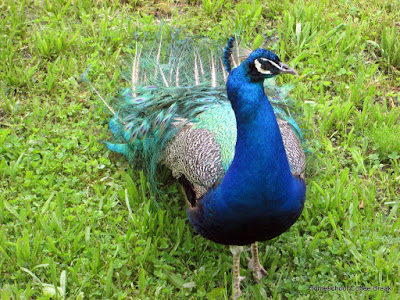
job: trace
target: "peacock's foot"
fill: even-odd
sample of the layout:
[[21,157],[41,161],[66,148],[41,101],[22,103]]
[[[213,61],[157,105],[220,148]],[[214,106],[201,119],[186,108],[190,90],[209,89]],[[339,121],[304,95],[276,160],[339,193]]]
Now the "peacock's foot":
[[267,272],[263,267],[258,261],[254,262],[254,259],[246,258],[247,262],[248,262],[248,266],[252,271],[253,277],[257,283],[266,275],[267,275]]
[[234,300],[236,300],[240,297],[241,293],[240,286],[240,282],[245,278],[241,276],[240,275],[240,255],[243,250],[243,246],[240,246],[230,245],[230,250],[233,255],[233,294]]
[[236,300],[240,297],[242,293],[240,287],[240,282],[244,280],[245,280],[246,277],[242,276],[239,276],[238,279],[239,285],[234,285],[234,294],[233,296],[234,300]]

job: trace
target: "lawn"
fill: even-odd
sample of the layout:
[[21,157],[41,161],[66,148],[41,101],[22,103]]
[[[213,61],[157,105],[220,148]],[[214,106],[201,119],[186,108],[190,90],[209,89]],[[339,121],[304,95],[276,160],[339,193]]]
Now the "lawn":
[[261,1],[184,0],[142,1],[37,0],[27,1],[0,0],[0,299],[48,299],[52,298],[83,299],[230,299],[232,293],[231,254],[227,247],[210,242],[195,234],[186,217],[184,198],[174,180],[167,173],[158,193],[152,190],[143,171],[127,164],[124,158],[109,152],[102,143],[110,137],[107,124],[110,115],[97,96],[78,78],[90,66],[90,81],[109,102],[126,84],[121,78],[119,66],[132,52],[132,41],[137,36],[156,34],[161,20],[197,36],[206,36],[223,46],[231,34],[241,30],[243,41],[251,44],[260,35],[267,39],[269,46],[301,76],[279,78],[278,84],[290,82],[293,86],[291,97],[296,103],[296,114],[307,141],[307,199],[302,217],[288,232],[271,241],[260,243],[260,259],[268,274],[258,285],[254,283],[242,254],[243,299],[398,299],[400,292],[400,231],[399,210],[400,188],[400,2],[387,0]]

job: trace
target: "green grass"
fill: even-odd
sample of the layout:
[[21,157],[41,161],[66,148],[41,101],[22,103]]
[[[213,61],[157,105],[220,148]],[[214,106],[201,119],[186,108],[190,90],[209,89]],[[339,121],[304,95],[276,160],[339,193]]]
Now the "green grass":
[[[242,257],[242,274],[249,278],[243,284],[243,299],[397,299],[400,293],[399,208],[400,183],[399,106],[399,26],[395,24],[400,12],[400,1],[222,1],[92,1],[86,0],[24,1],[0,0],[0,299],[46,299],[64,296],[69,299],[202,299],[228,299],[231,295],[231,256],[228,248],[205,240],[194,233],[186,217],[184,200],[176,184],[168,177],[161,189],[166,192],[161,195],[151,192],[145,176],[138,170],[130,168],[123,158],[109,152],[101,142],[108,138],[107,123],[109,116],[97,97],[77,79],[90,64],[92,83],[110,99],[124,83],[119,76],[119,63],[128,54],[135,33],[154,32],[158,29],[158,19],[170,19],[174,26],[180,26],[197,35],[206,35],[222,44],[235,30],[242,29],[244,40],[252,43],[258,34],[266,35],[272,41],[269,45],[282,59],[299,72],[299,78],[280,78],[278,82],[291,81],[295,86],[291,94],[298,104],[300,120],[308,141],[307,200],[303,216],[288,232],[272,241],[259,244],[261,261],[269,275],[258,285],[254,283]],[[330,287],[366,287],[372,290],[342,291],[312,291],[309,286]],[[391,291],[374,291],[374,286],[391,287]]]

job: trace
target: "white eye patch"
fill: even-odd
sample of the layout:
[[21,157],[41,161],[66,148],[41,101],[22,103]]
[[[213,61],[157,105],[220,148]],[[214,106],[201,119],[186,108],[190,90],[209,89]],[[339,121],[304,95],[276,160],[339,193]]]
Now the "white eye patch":
[[268,70],[264,70],[262,67],[261,63],[256,59],[254,62],[255,66],[259,73],[268,75],[271,74],[273,74]]
[[[254,62],[256,68],[261,74],[265,74],[267,75],[272,74],[272,72],[268,70],[266,70],[262,68],[262,65],[257,58]],[[275,62],[265,58],[260,57],[259,60],[270,63],[270,64],[279,70],[283,69],[277,64]]]

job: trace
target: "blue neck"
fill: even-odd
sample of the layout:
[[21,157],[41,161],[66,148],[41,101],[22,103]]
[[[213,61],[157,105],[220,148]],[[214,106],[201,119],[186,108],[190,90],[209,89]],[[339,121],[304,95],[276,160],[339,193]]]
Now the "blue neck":
[[239,73],[237,77],[235,72],[240,72],[244,71],[239,68],[231,72],[227,85],[228,96],[234,110],[237,122],[237,140],[234,159],[225,177],[221,188],[233,189],[225,186],[232,184],[234,189],[249,196],[252,192],[259,194],[268,194],[270,199],[276,199],[277,202],[286,194],[287,186],[294,180],[290,170],[277,121],[271,105],[264,92],[262,82],[238,82],[236,78],[243,78]]
[[[204,236],[219,243],[230,244],[245,244],[260,240],[265,240],[277,236],[289,228],[301,213],[305,196],[305,185],[303,180],[295,177],[291,174],[280,132],[272,107],[265,94],[262,82],[253,82],[245,75],[246,69],[241,65],[230,73],[227,84],[228,97],[234,110],[237,123],[237,139],[234,158],[220,185],[216,189],[209,192],[200,200],[200,206],[194,210],[188,210],[190,220],[198,232]],[[214,228],[219,228],[217,233]]]

